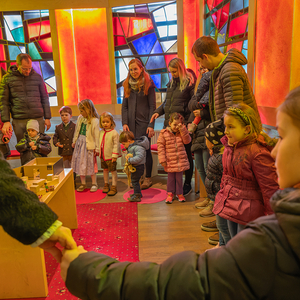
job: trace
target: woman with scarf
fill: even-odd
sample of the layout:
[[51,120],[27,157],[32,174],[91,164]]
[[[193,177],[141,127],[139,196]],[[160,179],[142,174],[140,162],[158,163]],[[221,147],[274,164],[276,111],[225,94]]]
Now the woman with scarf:
[[[154,120],[151,124],[150,119],[156,108],[155,87],[149,75],[145,70],[140,59],[132,59],[129,63],[129,70],[128,75],[123,84],[124,90],[124,97],[122,105],[122,119],[123,131],[133,131],[135,138],[139,138],[142,136],[147,136],[149,140],[154,136]],[[147,189],[152,185],[151,176],[153,162],[150,147],[146,152],[146,174],[145,179],[142,185],[142,189]]]

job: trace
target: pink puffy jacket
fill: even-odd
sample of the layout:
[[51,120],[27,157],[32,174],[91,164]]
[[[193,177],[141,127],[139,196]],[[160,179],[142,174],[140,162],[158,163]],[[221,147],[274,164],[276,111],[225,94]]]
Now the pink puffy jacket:
[[166,129],[161,130],[159,137],[157,141],[158,151],[158,158],[160,163],[166,162],[168,166],[164,167],[166,172],[181,172],[189,169],[190,165],[187,156],[184,144],[188,144],[192,141],[189,133],[184,125],[183,125],[175,135],[168,126]]

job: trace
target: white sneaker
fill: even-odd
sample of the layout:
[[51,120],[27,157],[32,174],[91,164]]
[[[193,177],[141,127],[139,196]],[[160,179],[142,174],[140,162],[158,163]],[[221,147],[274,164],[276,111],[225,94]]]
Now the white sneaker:
[[98,190],[98,186],[96,185],[92,185],[92,188],[91,186],[90,192],[96,192]]

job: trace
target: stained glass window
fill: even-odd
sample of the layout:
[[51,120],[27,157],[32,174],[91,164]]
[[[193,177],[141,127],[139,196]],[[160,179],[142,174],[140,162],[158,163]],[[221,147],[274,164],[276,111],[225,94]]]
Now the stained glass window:
[[[205,0],[204,31],[206,36],[210,36],[218,42],[221,52],[226,53],[230,48],[235,48],[242,52],[247,58],[248,48],[248,14],[249,0]],[[247,73],[247,65],[243,65],[244,68]]]
[[43,77],[49,96],[51,106],[57,106],[56,82],[55,78],[53,56],[49,15],[49,10],[33,10],[29,11],[9,12],[0,12],[0,68],[2,77],[7,72],[10,66],[16,64],[16,58],[19,53],[28,53],[31,57],[33,61],[32,64],[34,70]]
[[164,101],[166,94],[166,86],[170,79],[167,67],[170,60],[177,57],[177,16],[176,1],[166,1],[168,2],[153,3],[116,7],[112,8],[113,14],[113,27],[115,51],[116,80],[117,96],[117,103],[122,103],[124,92],[122,85],[128,74],[128,64],[132,58],[139,58],[144,65],[145,69],[150,75],[156,87],[156,98],[158,102]]

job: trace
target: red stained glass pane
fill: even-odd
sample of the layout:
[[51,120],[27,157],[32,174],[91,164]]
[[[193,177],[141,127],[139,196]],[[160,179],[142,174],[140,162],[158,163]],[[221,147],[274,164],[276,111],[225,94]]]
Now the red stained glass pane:
[[213,4],[214,0],[207,0],[207,5],[210,11],[213,7]]
[[130,18],[130,24],[128,36],[133,36],[140,33],[153,29],[153,25],[151,19],[149,18]]
[[215,0],[212,7],[213,8],[220,4],[223,0]]
[[243,15],[240,17],[233,19],[230,23],[229,33],[229,37],[242,34],[245,33],[247,25],[248,17],[248,13],[244,15]]
[[126,37],[128,36],[129,22],[129,18],[127,17],[120,17],[120,21],[124,31]]
[[227,5],[226,5],[222,8],[222,12],[220,17],[220,21],[218,29],[222,28],[223,25],[227,22],[229,14],[230,4],[229,2]]
[[119,36],[114,36],[114,42],[115,46],[118,46],[126,44],[126,42],[125,37],[121,36],[123,37]]
[[4,46],[0,44],[0,61],[5,61],[6,60],[5,55]]
[[37,37],[44,34],[49,33],[50,33],[50,22],[51,21],[47,20],[45,21],[44,21],[36,23],[28,24],[28,28],[29,36],[30,38]]
[[240,51],[241,51],[243,43],[243,41],[241,42],[239,42],[231,44],[227,46],[227,51],[232,48],[235,48],[239,50]]
[[119,21],[118,17],[113,17],[113,34],[116,35],[124,35],[122,28]]
[[173,58],[177,57],[177,54],[174,54],[170,55],[165,55],[166,65],[168,68],[169,63]]
[[219,26],[219,24],[221,12],[221,10],[218,10],[218,11],[212,14],[212,18],[214,23],[217,28],[219,28],[218,24]]
[[45,52],[53,52],[52,47],[52,43],[51,38],[46,38],[48,39],[43,39],[39,41],[38,42],[44,53]]

